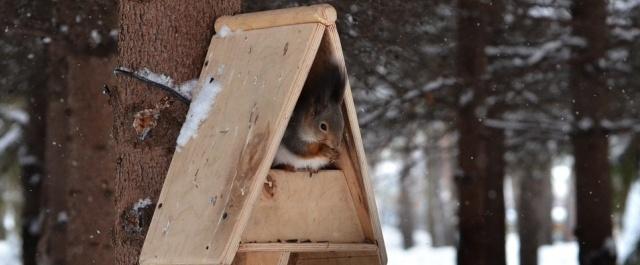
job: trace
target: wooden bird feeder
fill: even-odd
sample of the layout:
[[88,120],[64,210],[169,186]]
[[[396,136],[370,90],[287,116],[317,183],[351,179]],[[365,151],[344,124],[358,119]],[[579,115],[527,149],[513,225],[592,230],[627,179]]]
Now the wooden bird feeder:
[[140,257],[141,265],[180,264],[247,264],[258,265],[295,264],[300,265],[331,264],[372,265],[386,264],[386,255],[351,91],[347,84],[344,101],[345,134],[336,170],[323,170],[317,173],[293,172],[271,169],[272,162],[308,73],[320,46],[327,47],[343,66],[344,61],[339,37],[335,26],[336,12],[332,5],[319,5],[237,15],[219,18],[215,24],[217,33],[230,28],[232,34],[213,36],[199,80],[200,84],[216,79],[222,87],[207,118],[200,126],[197,137],[190,140],[182,149],[174,154]]

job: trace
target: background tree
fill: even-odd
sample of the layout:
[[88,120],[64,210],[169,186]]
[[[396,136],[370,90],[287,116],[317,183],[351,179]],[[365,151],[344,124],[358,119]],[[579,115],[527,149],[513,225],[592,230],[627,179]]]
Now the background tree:
[[[132,126],[134,114],[145,109],[153,108],[166,95],[137,81],[119,77],[111,95],[114,117],[113,127],[117,158],[115,195],[116,203],[115,241],[116,264],[136,264],[155,206],[158,197],[175,148],[175,141],[187,111],[187,106],[178,102],[163,110],[155,128],[150,133],[146,140],[142,141]],[[198,77],[213,33],[213,25],[216,18],[223,15],[231,15],[240,11],[241,1],[237,0],[216,1],[212,0],[203,0],[188,2],[164,0],[160,1],[119,1],[120,21],[120,35],[118,65],[136,70],[146,68],[152,71],[170,76],[178,83]]]
[[457,111],[458,149],[458,161],[460,172],[456,179],[460,203],[458,225],[460,237],[457,256],[458,264],[506,264],[505,237],[505,215],[503,191],[505,139],[502,129],[486,127],[481,120],[488,118],[499,118],[501,110],[497,104],[485,108],[478,116],[479,109],[486,99],[492,95],[496,89],[492,89],[492,83],[487,79],[488,59],[484,49],[490,44],[492,33],[497,29],[490,16],[499,14],[499,2],[458,1],[457,23],[456,69],[458,74],[459,90],[459,107]]
[[572,31],[575,36],[582,38],[584,44],[580,47],[576,45],[572,51],[570,86],[573,98],[572,106],[578,126],[571,136],[571,140],[575,159],[574,166],[576,174],[577,222],[575,231],[580,247],[579,257],[580,263],[584,265],[595,264],[614,264],[616,259],[613,239],[611,238],[612,228],[612,208],[610,170],[608,158],[609,150],[608,132],[603,128],[602,123],[608,117],[609,101],[609,94],[605,72],[601,67],[600,62],[605,56],[607,48],[607,29],[606,20],[607,16],[606,1],[596,0],[574,0],[571,8],[573,27]]
[[46,262],[58,264],[110,264],[114,261],[110,237],[113,217],[111,190],[111,173],[113,165],[109,152],[109,126],[96,121],[109,121],[105,98],[101,94],[102,86],[110,75],[107,57],[115,51],[115,40],[111,35],[116,22],[114,6],[108,1],[93,1],[90,5],[80,4],[73,1],[11,1],[7,5],[4,32],[13,47],[8,58],[17,57],[15,61],[8,61],[9,67],[3,69],[18,72],[3,79],[3,84],[16,87],[8,92],[26,103],[29,121],[18,161],[22,166],[22,180],[25,200],[22,223],[23,252],[23,264],[33,264]]

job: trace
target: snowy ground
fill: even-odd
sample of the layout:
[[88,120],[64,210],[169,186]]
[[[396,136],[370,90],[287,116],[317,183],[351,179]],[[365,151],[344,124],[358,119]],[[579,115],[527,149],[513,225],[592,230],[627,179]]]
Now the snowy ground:
[[6,241],[0,241],[0,265],[20,265],[20,240],[16,234],[10,234]]
[[[415,232],[416,246],[406,251],[401,248],[402,242],[401,235],[395,227],[385,226],[383,231],[388,257],[388,265],[422,265],[424,264],[455,265],[455,248],[449,247],[433,248],[429,246],[429,238],[427,233],[421,231]],[[544,246],[538,251],[539,259],[539,264],[546,265],[577,265],[577,243],[558,243],[550,246]],[[519,246],[517,234],[509,234],[507,240],[507,261],[509,265],[518,265],[518,250]]]

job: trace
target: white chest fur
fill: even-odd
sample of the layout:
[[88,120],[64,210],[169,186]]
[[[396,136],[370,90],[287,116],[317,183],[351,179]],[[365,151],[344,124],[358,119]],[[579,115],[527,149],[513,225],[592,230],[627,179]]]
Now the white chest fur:
[[288,150],[284,145],[280,145],[276,154],[274,161],[274,165],[288,165],[293,166],[296,170],[305,169],[318,170],[323,167],[329,164],[330,160],[326,157],[304,158],[297,155]]

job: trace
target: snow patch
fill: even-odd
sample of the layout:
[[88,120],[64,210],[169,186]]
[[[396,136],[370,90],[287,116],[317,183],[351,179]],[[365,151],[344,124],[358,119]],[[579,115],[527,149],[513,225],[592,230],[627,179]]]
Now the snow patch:
[[8,119],[19,123],[25,125],[29,120],[29,114],[25,111],[21,109],[17,108],[7,107],[0,107],[0,115],[7,117]]
[[224,38],[233,34],[233,32],[227,25],[223,25],[220,29],[219,33],[218,31],[216,35],[217,36],[221,38]]
[[196,95],[191,103],[186,119],[182,127],[179,135],[177,139],[177,150],[179,151],[181,147],[187,144],[190,139],[197,137],[197,132],[200,125],[207,117],[209,112],[214,104],[216,96],[222,88],[221,84],[213,78],[205,84],[197,95]]
[[31,220],[30,219],[28,230],[29,234],[34,235],[39,235],[42,229],[42,224],[43,226],[45,216],[44,212],[41,211],[37,217]]
[[4,153],[8,148],[15,144],[20,140],[22,132],[21,128],[17,125],[15,124],[11,126],[11,127],[4,135],[0,135],[0,155]]
[[110,38],[117,39],[119,34],[119,30],[117,29],[112,29],[111,31],[110,29],[109,36],[112,37]]
[[621,261],[625,261],[636,248],[640,240],[640,180],[637,180],[631,187],[627,196],[625,210],[622,221],[622,227],[619,241],[617,246],[619,259]]
[[592,128],[594,123],[592,119],[585,117],[578,121],[578,127],[582,130],[588,130]]
[[101,43],[102,41],[102,37],[99,32],[95,29],[93,29],[90,33],[90,38],[93,43],[96,44],[96,45]]
[[[173,79],[170,77],[166,75],[153,72],[147,68],[143,68],[142,70],[136,71],[136,75],[137,74],[145,78],[157,83],[164,85],[168,87],[173,87],[174,83]],[[125,70],[127,69],[123,68],[121,68]]]
[[[402,238],[400,233],[397,228],[390,226],[383,226],[382,229],[384,236],[388,257],[388,265],[421,265],[428,261],[428,264],[447,265],[452,265],[456,264],[456,250],[454,246],[446,247],[439,247],[435,248],[430,246],[429,234],[422,231],[416,231],[413,236],[416,240],[416,244],[413,248],[406,250],[402,249]],[[578,265],[577,259],[578,253],[578,246],[576,242],[568,242],[564,243],[555,243],[552,245],[541,246],[538,252],[539,264],[550,265]],[[519,239],[517,234],[511,233],[507,235],[506,249],[507,253],[507,264],[518,264]]]
[[468,89],[460,96],[459,100],[459,104],[460,106],[464,106],[468,104],[473,99],[474,95],[474,91],[470,89]]
[[69,221],[69,217],[67,213],[64,211],[62,211],[57,214],[57,222],[61,224],[66,223]]
[[561,41],[555,40],[556,41],[551,41],[546,43],[541,46],[526,60],[529,65],[533,65],[539,62],[549,54],[559,49],[564,45]]
[[193,79],[186,81],[178,86],[175,90],[187,98],[190,99],[192,98],[192,94],[194,90],[198,83],[198,79],[196,78],[197,79]]
[[142,209],[146,208],[152,204],[152,202],[150,198],[148,197],[144,199],[139,199],[133,206],[133,211],[137,212]]
[[[156,83],[161,84],[172,89],[177,92],[184,97],[188,99],[192,99],[192,90],[196,87],[197,83],[197,78],[189,80],[177,86],[174,86],[174,80],[170,77],[166,75],[153,72],[147,68],[142,69],[135,72],[138,75]],[[131,71],[123,67],[118,67],[120,69],[131,72]]]

